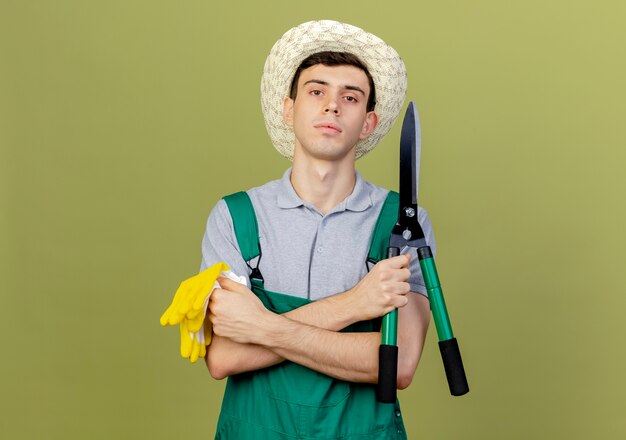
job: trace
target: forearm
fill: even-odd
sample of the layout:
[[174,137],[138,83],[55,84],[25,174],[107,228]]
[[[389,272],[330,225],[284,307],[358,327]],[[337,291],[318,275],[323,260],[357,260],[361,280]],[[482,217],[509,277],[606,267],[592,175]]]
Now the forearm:
[[[352,382],[376,383],[378,378],[378,352],[382,337],[379,332],[359,333],[340,333],[309,326],[292,320],[284,316],[270,317],[269,324],[264,326],[265,332],[261,343],[279,356],[335,378]],[[403,389],[410,385],[420,359],[429,323],[430,315],[429,303],[427,297],[411,292],[407,305],[399,309],[398,324],[398,388]]]
[[[423,320],[414,315],[415,309],[411,304],[418,295],[409,293],[407,279],[410,273],[406,267],[409,261],[404,255],[379,262],[357,285],[348,291],[301,307],[283,315],[277,315],[267,310],[260,301],[249,289],[225,279],[225,291],[217,289],[210,298],[210,317],[216,338],[209,351],[207,360],[212,375],[217,378],[267,367],[287,359],[331,376],[358,382],[375,382],[377,375],[377,356],[380,334],[347,334],[337,332],[355,322],[376,318],[397,308],[413,310],[408,313],[400,312],[399,323],[401,330],[414,339],[399,338],[401,370],[406,380],[399,380],[399,385],[410,382],[419,358],[425,332],[417,329]],[[426,310],[428,314],[428,302],[422,297],[426,302]]]
[[377,379],[378,365],[378,347],[380,343],[380,333],[376,332],[364,333],[342,333],[323,329],[298,322],[283,316],[274,315],[264,327],[263,338],[263,345],[281,357],[337,379],[353,382],[375,383]]
[[214,334],[212,338],[211,344],[207,349],[205,360],[208,369],[212,377],[219,380],[232,375],[255,370],[271,366],[282,362],[284,359],[270,350],[260,345],[238,343],[228,338],[219,336]]
[[404,389],[408,387],[412,381],[420,359],[424,344],[430,320],[430,306],[429,301],[425,296],[412,292],[409,301],[406,306],[398,309],[398,367],[397,384],[399,389]]
[[[207,365],[212,376],[217,379],[221,379],[227,376],[268,367],[282,362],[284,358],[275,352],[261,345],[236,343],[230,339],[214,335],[213,339],[208,351],[206,359]],[[338,331],[359,320],[351,296],[350,291],[313,302],[281,315],[292,320],[315,327],[332,331]]]
[[[231,375],[275,365],[286,359],[335,378],[355,382],[376,383],[378,374],[378,348],[380,344],[380,333],[340,333],[336,331],[347,326],[346,322],[336,317],[333,321],[325,316],[324,308],[332,303],[320,301],[297,309],[283,315],[272,315],[269,325],[263,325],[264,335],[254,343],[240,343],[215,335],[208,354],[209,368],[213,376],[219,379]],[[411,292],[411,299],[407,305],[399,309],[398,332],[399,359],[398,364],[398,388],[403,389],[410,385],[417,367],[423,347],[428,327],[430,314],[428,300],[420,295]],[[328,325],[326,329],[310,325],[313,323]],[[335,316],[331,312],[325,314]]]

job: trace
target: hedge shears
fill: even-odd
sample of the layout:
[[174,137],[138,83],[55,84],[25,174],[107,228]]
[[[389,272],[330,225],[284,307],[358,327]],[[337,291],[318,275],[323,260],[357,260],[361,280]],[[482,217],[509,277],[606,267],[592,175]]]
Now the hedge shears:
[[[389,258],[400,254],[401,249],[408,246],[416,249],[428,296],[439,340],[439,346],[451,395],[458,396],[468,393],[469,389],[457,340],[454,337],[431,249],[426,242],[423,230],[418,221],[418,191],[421,145],[421,131],[417,111],[414,103],[410,101],[403,122],[400,143],[400,179],[398,220],[392,231],[387,252]],[[379,375],[377,389],[377,401],[385,403],[396,403],[398,349],[397,344],[397,329],[398,313],[397,309],[382,317],[382,339],[379,352]]]

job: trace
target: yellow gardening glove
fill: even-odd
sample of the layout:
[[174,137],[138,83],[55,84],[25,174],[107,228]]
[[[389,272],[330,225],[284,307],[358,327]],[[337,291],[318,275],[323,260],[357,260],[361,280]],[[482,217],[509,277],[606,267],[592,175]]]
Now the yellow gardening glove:
[[229,267],[225,263],[221,262],[210,267],[198,274],[183,281],[178,288],[171,304],[160,318],[160,322],[162,326],[179,324],[184,318],[191,319],[198,318],[205,301],[209,296],[215,285],[217,278],[222,271],[229,271]]
[[247,284],[245,278],[236,276],[225,263],[220,262],[198,274],[183,281],[177,290],[171,305],[167,309],[161,317],[160,322],[162,326],[180,324],[181,356],[189,358],[192,363],[196,362],[199,357],[204,357],[206,353],[206,346],[210,345],[212,333],[210,320],[205,322],[206,312],[211,292],[220,285],[216,281],[219,276],[223,276],[243,284]]
[[196,362],[198,358],[203,358],[206,353],[206,347],[211,344],[212,336],[212,327],[211,323],[208,319],[203,323],[198,331],[194,332],[190,331],[189,326],[189,321],[184,319],[180,324],[181,348],[181,356],[185,358],[189,358],[192,363]]

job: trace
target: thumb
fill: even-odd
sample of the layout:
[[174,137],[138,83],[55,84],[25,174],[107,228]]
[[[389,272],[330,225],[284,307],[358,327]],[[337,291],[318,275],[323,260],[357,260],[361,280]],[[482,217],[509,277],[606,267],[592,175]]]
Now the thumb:
[[246,286],[223,276],[217,277],[217,281],[221,288],[227,290],[235,292],[243,292],[247,291]]
[[389,258],[383,261],[387,261],[389,265],[393,268],[401,268],[408,267],[409,263],[410,263],[411,255],[409,254],[402,254],[397,256]]

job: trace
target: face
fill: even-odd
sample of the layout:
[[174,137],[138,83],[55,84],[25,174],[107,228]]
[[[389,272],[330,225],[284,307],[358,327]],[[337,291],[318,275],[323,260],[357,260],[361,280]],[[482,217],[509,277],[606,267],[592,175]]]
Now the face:
[[302,71],[297,86],[297,97],[293,100],[286,97],[284,105],[284,121],[294,129],[296,141],[294,156],[305,155],[324,160],[340,160],[354,155],[357,142],[368,137],[376,127],[378,120],[376,113],[365,111],[370,90],[369,83],[365,72],[355,66],[334,66],[316,65]]

